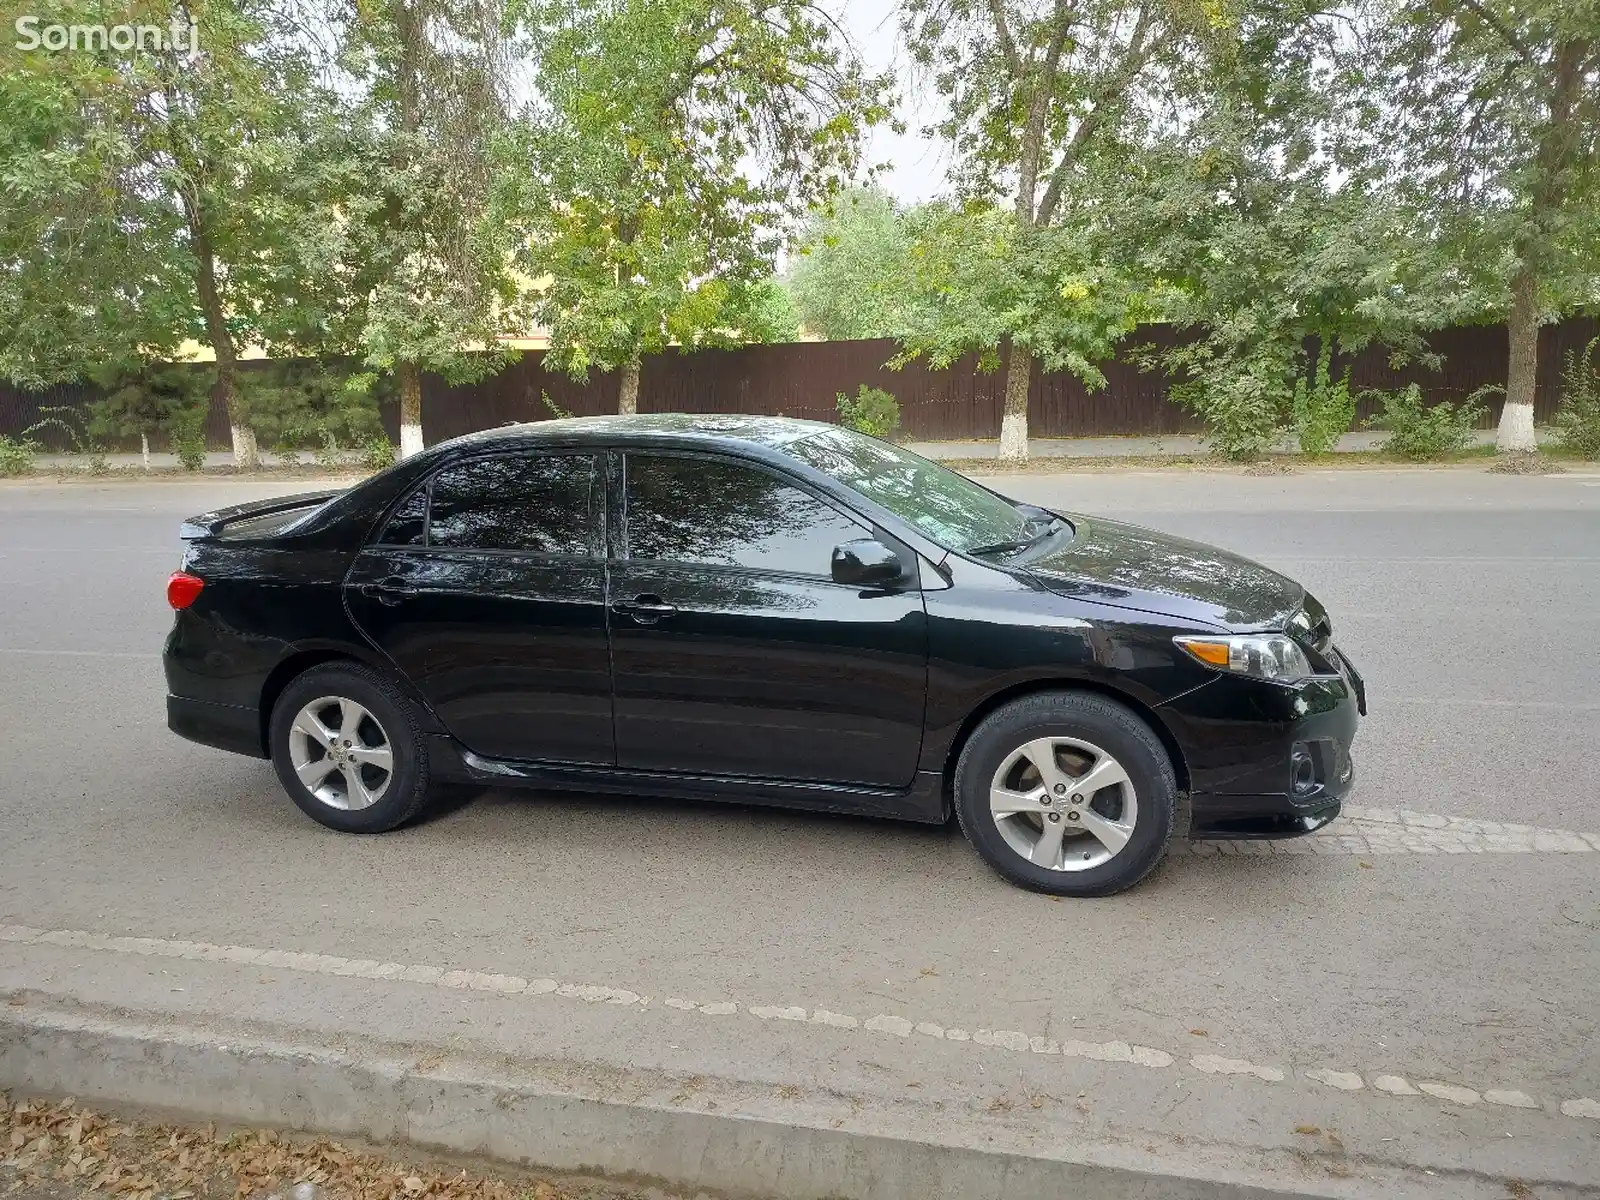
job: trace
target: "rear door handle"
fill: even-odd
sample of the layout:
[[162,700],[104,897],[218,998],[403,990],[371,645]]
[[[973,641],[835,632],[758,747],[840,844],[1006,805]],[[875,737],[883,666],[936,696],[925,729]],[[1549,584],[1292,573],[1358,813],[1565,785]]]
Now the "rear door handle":
[[676,606],[665,602],[658,594],[647,593],[638,595],[631,599],[612,601],[611,610],[620,615],[629,616],[639,624],[653,624],[662,617],[675,614],[678,610]]
[[363,595],[385,605],[399,605],[407,598],[416,595],[416,589],[401,576],[389,576],[375,583],[367,583],[359,586],[358,591]]

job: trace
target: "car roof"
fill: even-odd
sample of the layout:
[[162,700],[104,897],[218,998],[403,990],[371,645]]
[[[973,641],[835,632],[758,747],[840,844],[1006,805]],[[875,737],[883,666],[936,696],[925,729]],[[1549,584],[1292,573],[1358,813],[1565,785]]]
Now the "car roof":
[[733,414],[662,413],[573,417],[510,425],[474,433],[441,444],[433,449],[485,447],[504,440],[522,444],[576,445],[581,444],[683,445],[740,443],[775,450],[818,432],[839,428],[829,423],[780,417]]

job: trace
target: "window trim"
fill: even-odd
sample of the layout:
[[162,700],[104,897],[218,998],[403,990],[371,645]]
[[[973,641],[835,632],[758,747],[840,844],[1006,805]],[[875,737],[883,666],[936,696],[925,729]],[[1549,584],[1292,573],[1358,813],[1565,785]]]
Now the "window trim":
[[[432,555],[469,555],[493,557],[508,557],[601,564],[607,561],[609,515],[606,494],[606,448],[574,446],[545,448],[521,447],[468,455],[437,464],[425,478],[406,491],[386,512],[376,535],[366,548]],[[590,460],[592,471],[589,493],[589,514],[596,532],[588,552],[581,554],[559,551],[433,545],[432,540],[432,511],[434,482],[446,471],[478,463],[504,459],[535,459],[583,456]],[[419,491],[426,493],[422,544],[384,542],[382,538],[396,512]]]
[[697,460],[728,464],[763,474],[806,495],[864,530],[865,534],[883,541],[909,562],[915,563],[918,556],[895,535],[884,529],[873,519],[850,508],[805,480],[763,461],[725,452],[672,447],[618,446],[613,449],[620,468],[616,473],[617,536],[613,564],[654,566],[798,580],[857,591],[855,586],[835,583],[830,575],[736,564],[696,562],[669,559],[632,557],[627,520],[627,481],[629,460],[635,456]]

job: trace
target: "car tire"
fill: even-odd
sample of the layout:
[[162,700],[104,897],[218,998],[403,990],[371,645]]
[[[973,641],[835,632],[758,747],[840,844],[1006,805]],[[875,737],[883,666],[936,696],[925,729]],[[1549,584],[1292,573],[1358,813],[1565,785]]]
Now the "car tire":
[[324,826],[347,833],[375,833],[393,830],[414,818],[429,803],[430,776],[426,742],[419,730],[413,705],[390,680],[371,668],[350,661],[313,667],[293,680],[276,699],[269,725],[270,754],[283,787],[301,810]]
[[[956,815],[966,839],[999,874],[1019,886],[1056,895],[1086,897],[1110,895],[1135,885],[1160,863],[1171,837],[1179,788],[1169,753],[1147,723],[1125,706],[1093,693],[1055,691],[1028,696],[1002,706],[984,718],[968,738],[958,760],[954,786]],[[1108,781],[1088,794],[1073,785],[1076,779],[1088,779]]]

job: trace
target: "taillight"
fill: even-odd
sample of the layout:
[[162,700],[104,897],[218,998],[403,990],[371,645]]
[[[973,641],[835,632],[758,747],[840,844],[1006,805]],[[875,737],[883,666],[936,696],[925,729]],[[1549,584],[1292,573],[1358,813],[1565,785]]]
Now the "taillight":
[[190,606],[199,595],[204,586],[204,581],[199,577],[180,571],[171,574],[167,584],[167,598],[170,606],[176,610],[182,610]]

